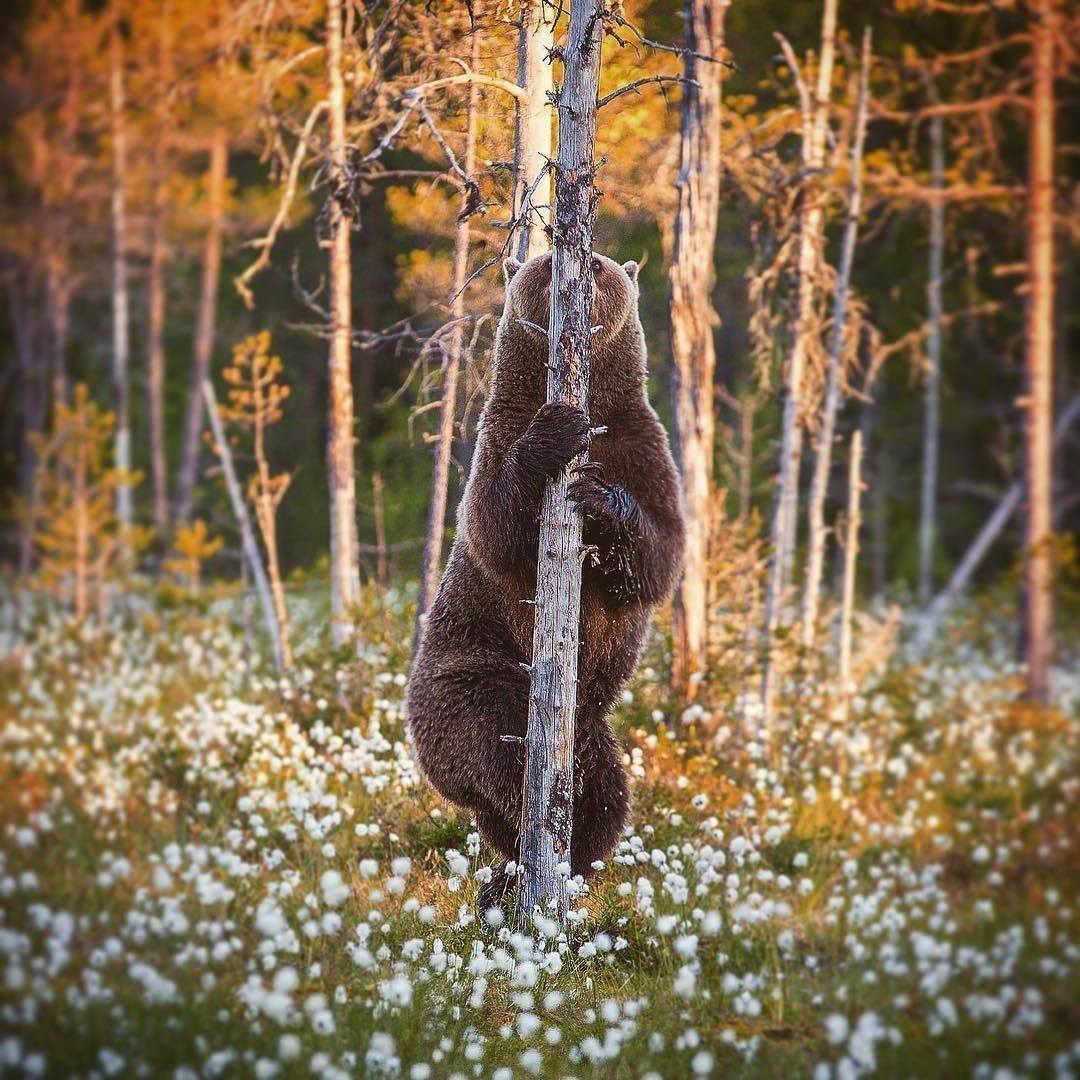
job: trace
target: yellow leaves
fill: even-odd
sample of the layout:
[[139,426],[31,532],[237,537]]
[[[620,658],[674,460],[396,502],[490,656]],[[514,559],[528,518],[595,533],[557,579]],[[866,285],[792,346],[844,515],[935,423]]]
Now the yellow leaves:
[[190,525],[179,527],[174,540],[175,556],[164,560],[162,565],[166,572],[184,578],[192,591],[197,591],[201,580],[203,563],[223,548],[223,537],[211,537],[206,523],[201,519],[195,519]]
[[242,340],[234,347],[232,364],[223,370],[223,377],[229,385],[227,402],[221,411],[225,419],[247,427],[260,429],[281,419],[283,415],[283,405],[290,395],[290,387],[279,381],[283,370],[281,358],[270,354],[270,332],[263,331]]

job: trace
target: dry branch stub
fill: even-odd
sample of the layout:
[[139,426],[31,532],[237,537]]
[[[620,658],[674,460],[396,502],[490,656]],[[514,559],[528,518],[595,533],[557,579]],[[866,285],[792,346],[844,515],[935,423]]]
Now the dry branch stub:
[[[582,522],[567,496],[570,469],[582,462],[584,455],[546,485],[541,509],[534,632],[525,765],[521,859],[524,870],[521,917],[527,923],[536,908],[564,915],[567,909],[574,782],[573,771],[582,558]],[[564,59],[564,82],[558,101],[559,131],[555,168],[555,219],[553,245],[547,401],[567,403],[587,411],[591,309],[593,300],[592,244],[597,198],[594,156],[603,8],[599,0],[572,0]]]

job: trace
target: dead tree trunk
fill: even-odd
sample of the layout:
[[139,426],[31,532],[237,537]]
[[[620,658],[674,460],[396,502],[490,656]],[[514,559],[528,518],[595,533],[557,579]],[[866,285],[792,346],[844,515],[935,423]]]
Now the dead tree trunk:
[[[444,364],[443,392],[440,413],[440,423],[432,479],[432,488],[414,633],[414,651],[418,647],[428,610],[435,597],[440,575],[450,471],[456,420],[458,383],[465,345],[465,292],[468,274],[471,228],[469,216],[461,216],[456,225],[450,316],[452,327]],[[475,168],[476,122],[479,88],[477,82],[470,82],[468,94],[467,121],[463,168],[470,178]],[[475,71],[479,55],[479,34],[475,27],[472,33],[471,68]]]
[[327,468],[330,490],[331,564],[330,568],[331,632],[334,645],[342,645],[349,637],[349,615],[358,598],[359,576],[356,518],[355,427],[351,366],[352,301],[350,192],[346,166],[346,113],[343,61],[342,0],[327,0],[327,61],[330,140],[329,153],[329,229],[330,327]]
[[124,49],[121,35],[120,16],[118,8],[114,13],[110,37],[110,97],[111,131],[113,141],[111,199],[112,235],[112,273],[113,383],[116,420],[114,440],[116,468],[126,475],[116,488],[117,516],[122,529],[128,530],[132,523],[130,411],[129,341],[129,298],[128,293],[126,187],[127,178],[124,70]]
[[804,599],[802,635],[804,646],[812,647],[816,634],[826,542],[825,509],[837,415],[841,396],[841,379],[847,320],[847,306],[858,233],[862,194],[862,162],[868,106],[871,53],[871,32],[867,27],[863,41],[859,89],[854,133],[851,150],[848,209],[833,311],[833,319],[828,352],[826,380],[818,447],[808,504],[808,550]]
[[1054,200],[1055,106],[1054,74],[1056,21],[1054,0],[1041,0],[1033,6],[1033,49],[1028,190],[1028,282],[1025,420],[1025,561],[1023,573],[1022,658],[1027,667],[1027,698],[1044,704],[1049,698],[1053,644],[1052,473],[1051,421],[1052,411],[1054,272],[1053,204]]
[[[921,648],[929,646],[946,613],[965,590],[978,567],[993,543],[1019,507],[1024,493],[1024,484],[1017,480],[1008,489],[956,567],[947,585],[931,604],[921,624],[918,641]],[[1061,413],[1054,428],[1053,445],[1055,450],[1066,437],[1073,423],[1080,419],[1080,396],[1075,396]]]
[[796,317],[787,380],[782,435],[780,489],[782,512],[779,550],[781,565],[780,592],[790,579],[794,563],[798,531],[799,481],[803,439],[804,379],[814,321],[814,301],[818,268],[822,260],[824,209],[820,188],[820,174],[824,164],[835,47],[838,0],[824,0],[821,47],[815,92],[807,131],[804,125],[802,161],[805,178],[802,202],[797,261],[798,280]]
[[773,646],[796,549],[799,481],[802,452],[802,423],[804,379],[813,316],[815,279],[821,255],[823,210],[816,186],[823,159],[834,57],[838,0],[824,0],[822,40],[815,99],[811,108],[804,100],[802,167],[805,175],[800,224],[797,263],[798,276],[797,307],[792,346],[786,379],[781,433],[780,468],[771,534],[772,557],[766,590],[761,691],[761,713],[766,730],[772,723],[776,675]]
[[[153,139],[151,177],[153,187],[151,232],[147,290],[147,401],[150,475],[154,526],[160,538],[168,531],[168,481],[164,408],[165,362],[164,336],[165,320],[165,278],[167,258],[167,139],[168,125],[167,92],[159,90],[161,94]],[[161,55],[159,76],[163,87],[171,83],[171,4],[165,4],[161,18]]]
[[516,162],[517,174],[514,204],[514,219],[519,222],[516,240],[516,257],[523,262],[549,248],[545,227],[550,226],[552,191],[549,166],[551,155],[551,107],[549,95],[553,90],[552,66],[549,54],[554,46],[554,15],[548,15],[544,0],[521,0],[518,57],[518,82],[526,91],[525,101],[519,106]]
[[845,714],[851,694],[852,622],[854,607],[859,535],[861,520],[861,497],[862,431],[857,429],[852,436],[850,454],[850,464],[842,594],[842,603],[839,633],[839,680]]
[[201,288],[194,345],[192,382],[185,422],[174,514],[174,527],[186,524],[191,512],[202,447],[203,413],[202,384],[209,374],[215,336],[218,289],[220,273],[228,158],[227,132],[223,125],[214,130],[211,144],[208,174],[208,223],[204,249]]
[[[582,520],[567,498],[569,468],[547,483],[541,507],[535,614],[527,733],[521,857],[525,872],[522,899],[522,917],[528,919],[536,907],[554,906],[561,916],[569,903],[566,884],[572,828],[574,733],[576,713],[582,543]],[[603,0],[571,0],[568,32],[564,52],[564,81],[558,100],[559,130],[555,177],[556,194],[549,329],[550,359],[546,400],[562,402],[587,410],[591,311],[593,298],[592,247],[597,198],[594,155],[603,9]]]
[[714,333],[719,320],[712,303],[715,245],[719,211],[722,68],[718,63],[702,62],[698,56],[718,57],[723,49],[724,21],[729,0],[685,0],[684,83],[680,127],[680,168],[676,184],[677,195],[672,262],[669,277],[669,314],[675,395],[676,449],[682,480],[687,526],[683,573],[674,603],[674,681],[686,695],[705,670],[708,621],[707,592],[715,436],[714,380],[716,359]]
[[[943,294],[945,234],[945,205],[943,197],[935,197],[930,204],[930,240],[927,294],[928,324],[924,393],[925,397],[919,541],[918,584],[917,596],[921,607],[925,607],[930,601],[933,589],[933,569],[936,540],[938,475],[940,432],[940,387],[942,352]],[[944,118],[935,114],[930,121],[931,155],[931,187],[936,195],[944,188],[945,153]],[[927,76],[931,100],[937,101],[932,80]]]
[[221,463],[229,497],[241,534],[242,551],[253,579],[263,612],[271,645],[276,670],[280,673],[284,670],[280,630],[276,615],[270,586],[239,481],[211,382],[207,378],[200,387],[214,438],[214,447]]

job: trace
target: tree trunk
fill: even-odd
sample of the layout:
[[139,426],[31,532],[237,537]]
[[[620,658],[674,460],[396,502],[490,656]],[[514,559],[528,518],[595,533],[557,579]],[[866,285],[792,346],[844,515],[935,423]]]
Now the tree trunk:
[[[110,39],[110,84],[111,130],[113,140],[111,200],[112,232],[112,296],[114,405],[116,417],[114,451],[116,468],[128,474],[131,469],[129,347],[130,342],[127,249],[126,181],[127,177],[124,72],[124,53],[120,24],[119,7],[114,11]],[[123,531],[132,525],[132,488],[126,476],[117,486],[117,516]]]
[[677,197],[672,261],[669,276],[669,316],[675,394],[676,450],[681,473],[687,526],[683,573],[674,602],[674,681],[683,694],[690,697],[707,664],[709,544],[715,445],[714,379],[716,358],[714,332],[719,320],[711,300],[715,282],[714,259],[719,209],[722,69],[719,63],[702,62],[697,56],[720,56],[724,40],[724,21],[729,0],[685,0],[684,83],[680,125],[680,169],[676,183]]
[[359,573],[356,516],[355,445],[354,403],[351,376],[351,219],[349,213],[349,182],[345,168],[346,144],[346,113],[342,55],[343,51],[342,0],[327,0],[327,69],[329,88],[329,181],[330,185],[329,222],[330,333],[327,468],[330,491],[331,570],[330,575],[332,643],[339,646],[349,638],[349,614],[358,599]]
[[551,104],[548,96],[553,90],[552,64],[548,54],[554,45],[554,20],[549,14],[544,0],[521,0],[518,57],[519,64],[518,83],[527,91],[527,97],[519,112],[516,157],[517,172],[514,205],[514,218],[523,220],[516,234],[516,257],[522,262],[548,250],[549,244],[545,229],[550,226],[552,189],[548,164],[551,157]]
[[786,380],[782,422],[779,477],[771,534],[772,557],[766,591],[761,692],[762,721],[766,728],[772,723],[775,688],[775,666],[771,654],[794,558],[797,535],[798,490],[802,449],[803,382],[813,316],[815,277],[821,255],[823,210],[816,179],[823,161],[834,56],[838,0],[824,0],[821,53],[812,116],[804,119],[802,162],[805,176],[797,258],[798,280],[796,321]]
[[826,543],[825,509],[837,415],[840,401],[848,299],[857,241],[862,194],[862,163],[869,95],[869,72],[871,60],[871,33],[869,27],[864,31],[858,100],[851,152],[848,206],[833,312],[833,323],[829,343],[826,380],[818,449],[808,504],[808,550],[804,599],[802,636],[805,647],[812,647],[816,635]]
[[285,669],[281,648],[281,636],[269,583],[256,540],[241,487],[235,469],[231,452],[211,382],[207,379],[200,386],[213,434],[215,451],[221,463],[231,505],[240,530],[243,554],[255,584],[264,616],[271,645],[276,670],[280,673]]
[[1053,643],[1052,462],[1051,429],[1052,420],[1054,247],[1053,224],[1055,134],[1054,47],[1055,23],[1054,0],[1039,0],[1033,6],[1033,82],[1031,94],[1030,151],[1028,186],[1028,283],[1025,424],[1025,561],[1023,573],[1023,660],[1027,667],[1027,698],[1044,704],[1049,698]]
[[845,715],[851,695],[852,621],[854,607],[859,534],[861,522],[861,493],[862,431],[857,429],[852,436],[850,454],[850,466],[843,577],[839,651],[839,680]]
[[[925,381],[925,397],[921,484],[918,578],[918,599],[924,609],[932,597],[937,523],[937,498],[940,431],[940,387],[942,343],[944,254],[945,242],[945,201],[938,196],[930,204],[930,241],[927,295],[928,313],[928,327]],[[931,187],[936,194],[944,188],[945,154],[944,117],[935,114],[930,120],[931,154]],[[937,100],[931,79],[927,76],[931,100]]]
[[174,528],[186,524],[190,516],[202,450],[203,408],[202,385],[209,375],[216,330],[216,316],[220,274],[228,159],[227,130],[223,125],[215,128],[211,142],[208,175],[208,223],[204,246],[201,288],[194,345],[192,382],[185,422],[173,522]]
[[[573,796],[574,725],[576,719],[582,541],[582,520],[567,498],[569,468],[547,483],[541,507],[536,599],[526,749],[524,802],[521,856],[525,874],[522,897],[522,917],[527,920],[536,908],[553,904],[561,917],[567,909],[566,865],[570,860]],[[593,293],[592,248],[596,203],[594,150],[602,31],[602,0],[571,0],[564,64],[564,82],[559,95],[559,124],[549,333],[550,357],[546,399],[588,409],[588,370]]]
[[[153,137],[151,176],[153,192],[148,282],[147,377],[147,403],[149,438],[149,456],[154,526],[160,539],[166,535],[168,528],[168,481],[164,408],[165,360],[164,338],[165,318],[165,276],[168,253],[166,225],[167,211],[167,151],[168,111],[165,105],[166,91],[159,89],[162,96]],[[171,51],[171,5],[167,3],[163,9],[160,72],[162,87],[168,86],[172,78]]]
[[[458,385],[465,343],[465,291],[468,275],[471,229],[469,216],[458,220],[456,227],[450,312],[452,325],[448,349],[445,355],[443,388],[438,439],[433,469],[432,486],[414,633],[414,652],[418,647],[425,620],[439,583],[451,462],[455,429]],[[463,167],[466,174],[471,177],[475,168],[476,116],[479,94],[478,83],[471,82],[468,91],[467,121]],[[479,54],[479,32],[473,28],[471,66],[475,72]]]

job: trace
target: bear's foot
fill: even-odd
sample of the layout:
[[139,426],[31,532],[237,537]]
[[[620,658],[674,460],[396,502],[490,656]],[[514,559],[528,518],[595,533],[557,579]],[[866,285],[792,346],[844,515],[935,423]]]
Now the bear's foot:
[[487,917],[487,913],[492,909],[501,911],[504,917],[510,913],[519,884],[519,876],[507,872],[507,861],[493,868],[491,879],[481,886],[477,896],[476,907],[478,916],[483,919]]

